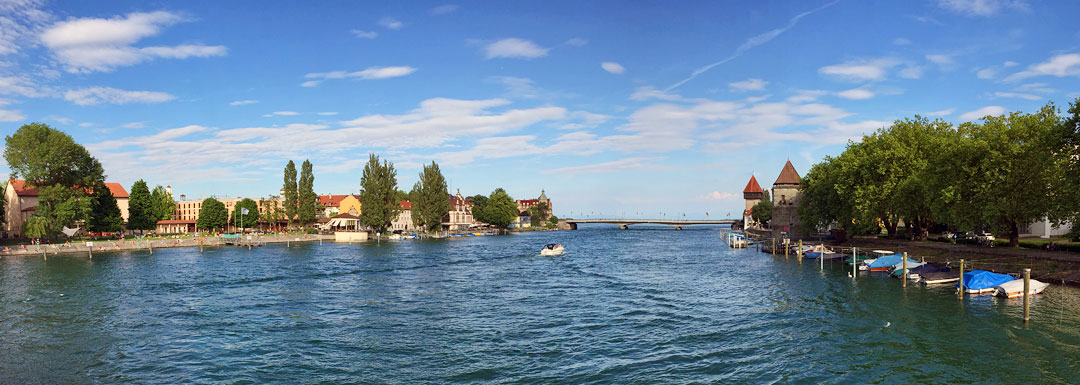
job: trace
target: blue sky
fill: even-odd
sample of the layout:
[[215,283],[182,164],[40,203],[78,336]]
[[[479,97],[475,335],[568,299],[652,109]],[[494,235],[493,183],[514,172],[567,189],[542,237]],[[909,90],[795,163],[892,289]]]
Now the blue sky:
[[69,133],[103,162],[110,182],[172,185],[177,197],[276,195],[287,159],[313,161],[317,193],[358,193],[362,167],[370,151],[396,164],[401,189],[411,188],[422,163],[438,161],[452,189],[471,195],[503,187],[516,199],[534,198],[544,188],[559,216],[690,217],[737,215],[743,205],[740,192],[752,173],[768,188],[788,158],[802,173],[823,156],[841,153],[846,142],[904,117],[920,114],[958,123],[1008,111],[1033,111],[1050,100],[1062,106],[1080,95],[1080,27],[1071,16],[1080,15],[1080,3],[1072,1],[936,0],[902,2],[865,1],[537,2],[395,2],[388,4],[345,2],[55,2],[0,0],[0,131],[5,137],[27,122],[42,122]]

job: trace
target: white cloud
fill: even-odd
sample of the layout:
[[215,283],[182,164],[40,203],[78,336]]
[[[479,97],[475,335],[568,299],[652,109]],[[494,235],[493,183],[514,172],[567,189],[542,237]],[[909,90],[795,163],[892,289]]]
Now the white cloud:
[[451,13],[459,9],[459,5],[450,4],[446,4],[429,9],[429,15],[442,15],[446,14]]
[[948,65],[953,64],[953,60],[950,56],[941,54],[933,54],[929,55],[926,55],[926,59],[936,64],[941,65]]
[[716,200],[741,200],[742,197],[733,193],[729,192],[722,192],[714,191],[705,196],[709,199]]
[[875,95],[874,93],[868,90],[860,88],[856,88],[838,92],[835,93],[835,95],[845,99],[860,100],[868,99],[874,97]]
[[923,68],[919,66],[913,65],[908,65],[901,69],[898,73],[900,77],[907,79],[920,79],[923,73]]
[[841,64],[826,66],[819,69],[819,73],[844,80],[853,81],[875,81],[884,79],[888,69],[899,64],[896,60],[888,58],[880,58],[878,59],[859,61],[854,61]]
[[757,91],[764,90],[767,83],[768,82],[761,79],[751,78],[746,80],[729,83],[730,89],[741,91]]
[[636,89],[634,93],[630,97],[630,99],[642,101],[654,98],[665,100],[682,100],[681,96],[656,89],[650,86],[644,86]]
[[395,30],[400,29],[404,27],[403,23],[391,17],[382,17],[377,24],[388,29]]
[[[24,121],[27,117],[18,110],[9,110],[0,108],[0,122],[15,122]],[[7,103],[0,103],[1,107]]]
[[53,16],[42,9],[45,1],[37,0],[0,1],[0,55],[6,55],[16,53],[21,49],[31,45],[35,38],[48,24],[52,20]]
[[488,78],[492,81],[503,85],[506,89],[506,97],[512,98],[533,99],[554,99],[564,97],[568,95],[564,93],[549,91],[536,86],[533,80],[528,78],[507,76],[498,76]]
[[229,103],[230,106],[239,106],[246,105],[255,104],[259,102],[258,100],[254,100],[248,99],[246,100],[242,100],[234,101]]
[[941,117],[948,116],[954,113],[956,109],[952,108],[948,108],[950,109],[947,109],[936,111],[926,113],[927,116],[934,117]]
[[295,116],[300,114],[299,112],[293,111],[276,111],[269,114],[262,115],[265,117],[280,116]]
[[1018,65],[1020,64],[1014,61],[1007,61],[1003,63],[1003,66],[1007,68],[1009,67],[1013,67]]
[[987,106],[978,109],[961,114],[958,119],[962,121],[971,121],[981,119],[986,116],[995,116],[1003,114],[1005,112],[1005,108],[1001,106]]
[[788,23],[782,27],[771,30],[752,37],[748,39],[742,44],[729,56],[721,60],[699,68],[693,71],[690,76],[666,88],[664,91],[669,92],[702,74],[716,67],[739,57],[747,51],[753,48],[769,42],[779,36],[796,26],[800,19],[814,13],[822,10],[835,4],[840,0],[834,0],[816,8],[799,14],[789,19]]
[[996,78],[996,71],[991,68],[984,68],[976,72],[977,78],[987,80]]
[[148,91],[130,91],[107,87],[91,87],[87,88],[69,90],[64,93],[64,99],[72,102],[78,105],[93,105],[102,103],[115,104],[142,103],[159,103],[175,99],[174,96],[164,92]]
[[900,37],[897,38],[893,40],[893,45],[908,45],[912,42],[908,39]]
[[594,173],[608,173],[631,170],[638,170],[659,169],[657,164],[663,158],[633,157],[607,162],[587,165],[566,167],[551,169],[542,171],[543,174],[556,175],[572,175]]
[[1075,53],[1065,54],[1055,55],[1047,61],[1029,66],[1026,70],[1012,74],[1004,79],[1006,81],[1016,81],[1032,77],[1045,75],[1058,77],[1073,76],[1080,77],[1080,54]]
[[786,99],[786,102],[791,103],[804,103],[814,101],[825,95],[829,92],[822,90],[798,90],[796,94]]
[[588,44],[588,40],[582,38],[574,37],[576,38],[571,38],[567,40],[564,44],[571,46],[577,47],[581,47],[586,45]]
[[70,125],[74,123],[74,120],[70,118],[61,116],[51,115],[46,117],[43,119],[55,121],[62,124],[66,125]]
[[134,47],[133,45],[143,38],[158,35],[163,28],[186,20],[178,14],[162,11],[147,13],[131,13],[124,16],[109,19],[95,18],[72,19],[54,24],[41,34],[40,40],[66,68],[69,72],[84,73],[99,71],[110,71],[118,67],[133,65],[143,61],[155,58],[167,58],[182,59],[190,57],[205,57],[226,55],[227,49],[223,46],[211,46],[192,44],[172,46],[162,46]]
[[130,122],[125,124],[121,125],[122,128],[135,129],[144,128],[146,123],[142,122]]
[[338,112],[318,112],[317,115],[324,116],[331,116],[338,115]]
[[622,74],[626,71],[624,67],[618,63],[614,62],[603,62],[601,65],[602,69],[610,73],[615,74]]
[[1029,100],[1038,100],[1043,99],[1039,96],[1030,94],[1011,92],[995,92],[994,96],[1001,98],[1017,98]]
[[368,80],[392,78],[406,76],[413,73],[418,69],[408,66],[394,66],[390,67],[372,67],[359,71],[352,72],[342,71],[335,71],[319,73],[307,73],[304,78],[315,80],[308,80],[300,84],[304,87],[313,87],[319,85],[322,81],[332,79],[344,79],[348,78]]
[[356,38],[367,39],[373,39],[377,37],[378,33],[374,31],[367,31],[356,29],[350,30]]
[[485,55],[486,59],[501,58],[513,58],[532,59],[542,57],[548,54],[549,49],[541,47],[530,41],[517,38],[507,38],[491,43],[485,47]]
[[942,8],[957,13],[968,16],[992,16],[1006,9],[1023,10],[1027,10],[1028,6],[1025,1],[1017,0],[939,0],[938,5]]
[[1028,83],[1020,86],[1015,89],[1017,90],[1027,92],[1050,93],[1056,92],[1056,90],[1048,87],[1047,83]]
[[27,78],[23,76],[9,76],[11,77],[0,76],[0,95],[18,95],[31,98],[41,97],[46,95],[46,93],[38,89],[37,85]]

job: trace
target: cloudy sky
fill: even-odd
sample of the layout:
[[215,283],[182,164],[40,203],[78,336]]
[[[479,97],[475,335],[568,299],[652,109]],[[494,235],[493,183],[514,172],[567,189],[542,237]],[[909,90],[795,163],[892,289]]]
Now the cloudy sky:
[[41,122],[68,132],[104,163],[109,180],[129,185],[136,179],[173,187],[176,195],[265,196],[278,192],[287,159],[314,162],[317,193],[358,193],[362,166],[371,151],[396,164],[402,189],[409,190],[423,162],[438,161],[453,190],[470,195],[504,187],[514,198],[533,198],[545,188],[559,216],[694,217],[736,215],[742,207],[741,190],[752,173],[769,186],[789,158],[801,173],[824,156],[840,153],[845,143],[896,119],[919,114],[958,123],[1008,111],[1032,111],[1051,100],[1061,106],[1080,95],[1080,9],[1080,2],[1003,0],[829,1],[704,1],[629,3],[618,1],[471,2],[374,4],[353,2],[78,2],[0,0],[0,132],[6,136],[28,122]]

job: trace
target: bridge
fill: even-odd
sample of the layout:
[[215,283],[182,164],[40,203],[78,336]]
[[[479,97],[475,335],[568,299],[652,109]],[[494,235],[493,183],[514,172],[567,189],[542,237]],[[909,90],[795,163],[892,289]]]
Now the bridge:
[[576,230],[579,224],[601,223],[602,224],[614,224],[619,225],[621,229],[628,229],[629,226],[635,224],[655,224],[676,226],[676,230],[681,230],[682,226],[695,225],[732,225],[741,221],[733,219],[709,220],[686,220],[664,219],[561,219],[560,222],[566,223],[570,229]]

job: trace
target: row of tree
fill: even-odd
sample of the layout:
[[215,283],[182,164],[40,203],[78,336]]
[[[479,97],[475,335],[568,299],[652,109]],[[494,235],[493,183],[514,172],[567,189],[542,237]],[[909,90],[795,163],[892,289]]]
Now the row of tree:
[[1047,217],[1053,224],[1080,223],[1080,101],[1076,100],[1063,118],[1052,102],[1034,113],[1015,112],[1005,115],[984,117],[981,123],[969,122],[954,126],[940,119],[932,121],[923,117],[905,118],[862,138],[860,142],[849,142],[844,152],[814,165],[802,179],[799,213],[805,229],[837,225],[852,234],[879,232],[882,225],[890,238],[896,237],[898,225],[903,221],[911,238],[925,239],[933,226],[962,231],[989,231],[1007,234],[1011,245],[1018,246],[1020,228]]

